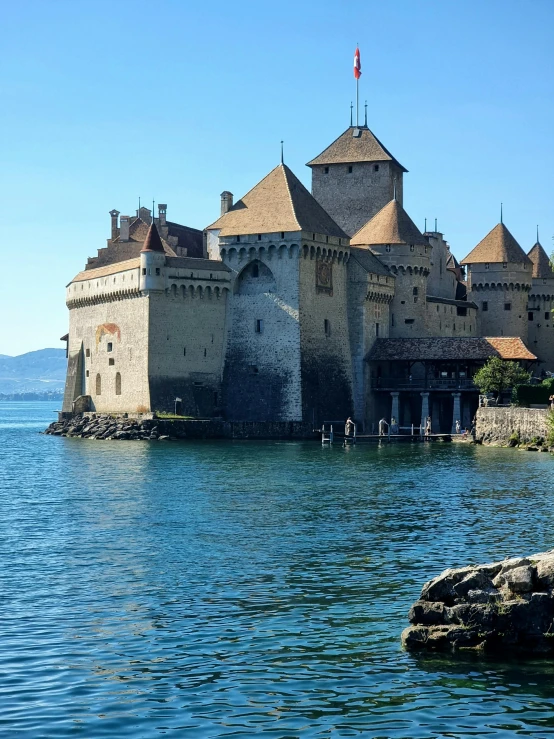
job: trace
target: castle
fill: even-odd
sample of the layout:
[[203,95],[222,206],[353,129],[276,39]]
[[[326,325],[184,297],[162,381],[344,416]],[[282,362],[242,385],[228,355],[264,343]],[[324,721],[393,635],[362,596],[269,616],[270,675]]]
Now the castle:
[[471,376],[492,355],[554,370],[554,326],[550,313],[554,296],[554,273],[539,239],[527,255],[501,221],[459,264],[440,231],[420,231],[403,208],[403,167],[366,126],[351,126],[309,164],[312,174],[311,194],[283,162],[235,203],[231,191],[222,192],[220,216],[204,232],[167,221],[167,205],[158,205],[158,215],[142,206],[132,218],[111,210],[111,236],[107,244],[66,287],[69,312],[68,369],[63,411],[134,412],[164,411],[204,418],[222,417],[231,420],[321,423],[351,417],[370,430],[383,415],[407,427],[431,416],[434,431],[449,431],[458,422],[468,427],[478,402]]

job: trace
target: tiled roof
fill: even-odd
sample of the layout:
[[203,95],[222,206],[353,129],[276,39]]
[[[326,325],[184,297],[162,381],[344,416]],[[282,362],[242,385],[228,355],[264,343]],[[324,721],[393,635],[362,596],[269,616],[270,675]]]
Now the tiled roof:
[[429,242],[425,238],[397,200],[393,199],[386,205],[356,233],[351,237],[351,245],[360,245],[367,246],[385,244],[416,244],[428,246]]
[[533,264],[532,275],[533,278],[551,279],[554,278],[554,272],[552,269],[549,257],[540,243],[538,241],[527,254]]
[[[366,127],[350,127],[342,134],[328,147],[319,155],[308,163],[307,166],[313,166],[331,164],[388,161],[393,161],[403,172],[408,172],[385,147],[373,133]],[[356,131],[360,132],[358,136],[353,135]]]
[[514,337],[468,338],[463,337],[457,338],[442,337],[438,338],[400,339],[377,339],[366,357],[367,361],[396,361],[465,360],[485,360],[494,356],[507,360],[537,360],[536,356],[530,352],[520,338]]
[[167,221],[168,232],[168,236],[177,238],[177,245],[178,247],[187,249],[187,255],[194,258],[202,258],[203,254],[203,236],[202,231],[194,228],[181,225],[173,222]]
[[97,268],[83,271],[76,275],[71,282],[75,282],[98,278],[140,267],[140,258],[135,258],[123,261],[122,261]]
[[178,269],[202,269],[209,270],[209,269],[226,272],[231,272],[232,270],[226,265],[222,261],[214,260],[185,257],[166,257],[166,266]]
[[351,247],[350,252],[350,258],[355,260],[357,262],[368,272],[375,274],[382,275],[394,278],[387,266],[382,263],[370,250],[357,247]]
[[461,264],[482,263],[530,263],[530,260],[521,247],[503,223],[498,223],[475,248],[462,260]]
[[307,231],[347,239],[348,237],[326,212],[287,166],[281,163],[274,169],[228,211],[207,228],[212,229],[220,229],[220,236],[228,236],[287,231]]
[[141,252],[153,252],[164,253],[164,247],[156,226],[153,221],[147,232]]

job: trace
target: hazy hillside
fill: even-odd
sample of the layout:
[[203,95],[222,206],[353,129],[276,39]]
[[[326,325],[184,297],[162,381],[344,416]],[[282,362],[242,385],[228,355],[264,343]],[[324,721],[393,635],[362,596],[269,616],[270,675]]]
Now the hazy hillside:
[[65,350],[49,348],[23,354],[18,356],[12,357],[5,355],[0,355],[0,393],[6,393],[41,392],[57,390],[63,390],[65,380],[66,364]]

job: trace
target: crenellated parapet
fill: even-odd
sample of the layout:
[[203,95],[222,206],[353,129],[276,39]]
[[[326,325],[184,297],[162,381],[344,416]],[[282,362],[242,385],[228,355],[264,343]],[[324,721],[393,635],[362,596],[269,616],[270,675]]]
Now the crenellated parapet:
[[98,292],[92,295],[81,294],[77,294],[73,297],[70,293],[66,300],[66,306],[70,309],[102,304],[131,299],[141,297],[142,294],[137,285],[134,287],[122,288],[104,293]]
[[390,304],[394,298],[394,294],[391,290],[387,292],[375,289],[370,289],[366,296],[366,301],[378,303],[383,304]]
[[471,290],[477,292],[481,292],[490,290],[493,291],[506,291],[529,292],[531,289],[531,284],[524,282],[490,282],[480,281],[478,282],[472,281]]

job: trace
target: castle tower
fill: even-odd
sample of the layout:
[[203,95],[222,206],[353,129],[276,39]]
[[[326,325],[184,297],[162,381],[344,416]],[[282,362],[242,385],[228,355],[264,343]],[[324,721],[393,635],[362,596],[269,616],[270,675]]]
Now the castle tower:
[[140,254],[141,263],[140,284],[141,291],[164,291],[166,286],[165,269],[166,257],[162,243],[156,226],[153,222],[150,226]]
[[401,206],[403,199],[403,173],[407,171],[366,126],[351,126],[319,155],[306,164],[312,169],[312,194],[322,206],[348,235],[353,235],[393,198],[395,186],[398,200]]
[[475,302],[480,309],[480,320],[481,334],[486,337],[496,336],[519,337],[526,342],[528,337],[528,322],[527,307],[528,295],[531,287],[533,263],[501,221],[460,263],[467,266],[467,300]]
[[431,253],[432,249],[426,238],[422,235],[397,199],[393,199],[351,238],[351,245],[369,248],[390,271],[395,277],[395,294],[390,306],[390,338],[425,337],[427,280],[430,271]]
[[352,378],[347,311],[347,264],[349,255],[349,238],[323,209],[288,167],[281,163],[237,202],[229,206],[217,221],[207,228],[207,246],[210,259],[221,259],[233,273],[233,292],[228,319],[228,336],[224,375],[224,406],[227,417],[249,421],[303,421],[309,423],[347,417],[352,411]]
[[532,264],[532,284],[528,299],[528,341],[530,349],[544,362],[543,369],[554,372],[554,336],[552,332],[552,326],[554,326],[554,315],[552,311],[554,307],[554,273],[548,256],[538,239],[537,233],[537,241],[528,254]]

